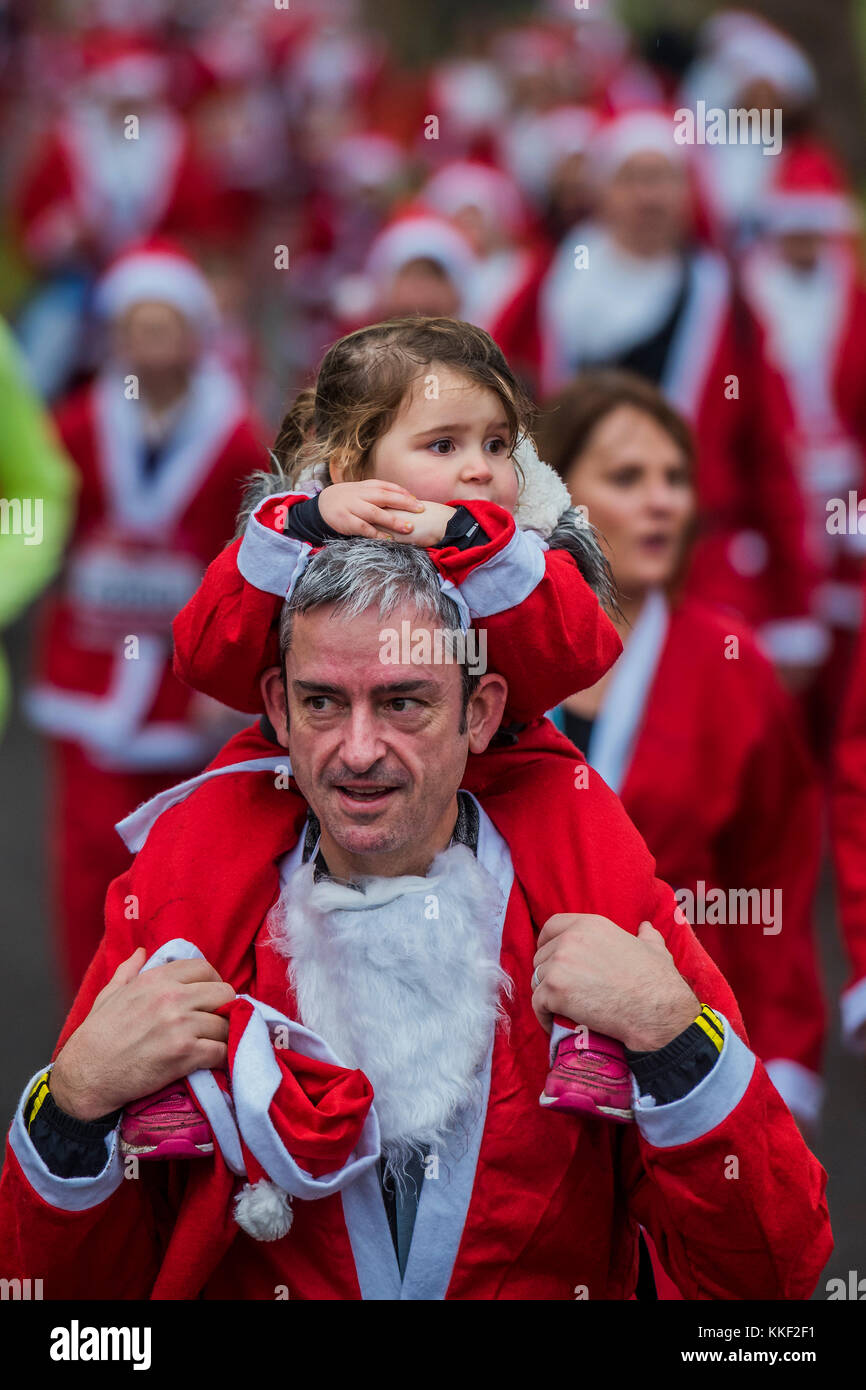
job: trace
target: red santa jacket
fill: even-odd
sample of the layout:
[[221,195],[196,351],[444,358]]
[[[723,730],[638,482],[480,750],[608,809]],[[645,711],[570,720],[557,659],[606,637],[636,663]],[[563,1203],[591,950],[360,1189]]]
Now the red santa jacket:
[[[78,264],[82,255],[101,267],[127,243],[155,236],[183,238],[214,234],[228,224],[229,206],[195,151],[179,116],[163,111],[147,131],[148,179],[138,191],[138,205],[133,215],[130,189],[119,169],[114,179],[107,177],[98,146],[94,150],[85,113],[72,112],[46,137],[25,174],[15,196],[14,223],[25,255],[36,267],[50,269],[72,258]],[[129,150],[138,151],[139,142],[129,140]]]
[[[478,858],[495,877],[504,897],[500,962],[515,983],[506,1029],[498,1029],[487,1058],[485,1112],[434,1182],[424,1184],[406,1279],[401,1286],[375,1176],[370,1169],[311,1201],[308,1172],[288,1235],[265,1244],[252,1240],[231,1218],[238,1178],[218,1152],[212,1163],[152,1163],[137,1181],[125,1181],[114,1137],[103,1174],[91,1179],[53,1180],[30,1143],[19,1111],[13,1123],[0,1190],[0,1269],[10,1277],[39,1271],[48,1298],[267,1298],[284,1288],[292,1299],[627,1299],[636,1285],[638,1223],[650,1231],[666,1267],[688,1298],[807,1298],[831,1249],[822,1171],[748,1046],[731,992],[675,909],[671,890],[654,878],[652,860],[614,795],[592,774],[576,796],[567,839],[549,818],[542,856],[535,823],[510,787],[506,750],[470,761],[465,783],[482,805]],[[280,891],[279,865],[296,860],[305,807],[274,776],[276,760],[261,735],[247,730],[224,748],[216,769],[153,820],[136,865],[109,890],[106,934],[63,1030],[58,1048],[85,1017],[100,989],[139,943],[152,951],[177,936],[196,945],[228,982],[290,1019],[297,1016],[283,961],[260,930]],[[685,979],[727,1020],[725,1049],[709,1079],[677,1106],[645,1109],[629,1131],[546,1114],[536,1102],[548,1064],[548,1043],[531,1010],[529,981],[538,926],[552,900],[559,908],[602,913],[632,931],[646,918],[662,932]],[[573,748],[542,720],[532,734],[545,766],[576,761]],[[131,921],[126,908],[134,885],[140,896],[138,920]],[[743,1165],[740,1181],[728,1181],[731,1154]]]
[[[644,643],[644,626],[637,627],[614,672],[589,748],[589,759],[621,796],[626,810],[656,856],[658,874],[678,891],[699,939],[730,984],[742,1012],[754,1048],[789,1106],[801,1117],[816,1120],[823,1092],[820,1076],[825,1017],[813,917],[821,853],[822,798],[818,774],[803,740],[795,707],[747,630],[706,606],[689,599],[659,617],[654,640]],[[731,891],[764,890],[764,899],[731,899]]]
[[863,1051],[855,1036],[866,1022],[866,637],[862,629],[851,673],[835,748],[831,809],[832,844],[836,873],[840,922],[850,965],[848,984],[841,1000],[843,1036],[850,1045]]
[[[812,549],[823,579],[817,593],[818,610],[825,621],[840,628],[857,629],[862,619],[860,579],[866,540],[857,527],[849,528],[849,490],[861,493],[866,479],[866,289],[857,257],[845,247],[826,245],[814,274],[806,278],[808,298],[798,286],[800,279],[768,246],[759,245],[745,257],[741,274],[750,308],[762,326],[767,353],[785,388],[790,408],[793,456],[809,522]],[[842,501],[845,526],[837,530],[827,506],[833,498]]]
[[37,676],[28,701],[32,719],[50,735],[77,741],[113,767],[183,768],[205,760],[212,751],[190,717],[191,693],[172,674],[170,623],[198,584],[205,565],[232,532],[245,478],[268,458],[254,431],[240,387],[219,365],[207,361],[195,372],[187,400],[155,479],[145,480],[142,467],[143,444],[135,401],[127,400],[123,377],[108,373],[60,408],[60,434],[81,475],[79,512],[60,591],[44,611]]

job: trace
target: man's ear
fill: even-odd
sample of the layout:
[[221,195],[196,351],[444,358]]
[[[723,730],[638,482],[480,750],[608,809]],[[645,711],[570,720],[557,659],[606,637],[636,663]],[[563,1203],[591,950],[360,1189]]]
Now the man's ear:
[[260,679],[260,689],[268,718],[276,734],[280,745],[287,748],[289,744],[288,736],[286,695],[281,667],[273,666],[266,669]]
[[496,673],[488,673],[481,677],[478,685],[468,703],[466,714],[470,753],[484,752],[500,725],[507,700],[508,688],[505,678]]

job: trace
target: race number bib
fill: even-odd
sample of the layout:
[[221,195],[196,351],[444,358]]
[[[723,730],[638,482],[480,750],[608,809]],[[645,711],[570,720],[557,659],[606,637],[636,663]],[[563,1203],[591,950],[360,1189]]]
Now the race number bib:
[[194,593],[201,578],[202,568],[192,557],[162,550],[124,549],[112,544],[90,543],[76,550],[67,569],[66,594],[78,621],[93,639],[102,633],[108,638],[127,633],[168,634],[173,619]]

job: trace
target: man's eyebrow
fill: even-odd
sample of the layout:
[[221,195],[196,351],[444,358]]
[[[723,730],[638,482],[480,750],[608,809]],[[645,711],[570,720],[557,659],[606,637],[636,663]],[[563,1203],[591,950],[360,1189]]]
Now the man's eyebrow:
[[341,687],[335,686],[325,682],[313,681],[306,681],[299,679],[292,679],[292,687],[297,691],[305,691],[309,692],[335,694],[343,693]]
[[[390,694],[409,694],[438,693],[441,687],[434,680],[419,678],[385,683],[372,687],[371,693],[375,695]],[[308,681],[293,678],[292,685],[296,691],[318,694],[345,694],[344,688],[324,682]]]
[[440,694],[440,687],[437,682],[429,679],[418,678],[388,683],[373,687],[372,693],[377,695],[386,694]]

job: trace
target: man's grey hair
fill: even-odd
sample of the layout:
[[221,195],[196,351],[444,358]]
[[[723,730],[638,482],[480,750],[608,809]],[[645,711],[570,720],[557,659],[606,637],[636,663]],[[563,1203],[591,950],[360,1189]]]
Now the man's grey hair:
[[[279,631],[280,654],[283,659],[291,644],[294,613],[305,613],[320,606],[333,605],[341,617],[354,618],[374,607],[383,623],[400,607],[411,604],[417,617],[426,617],[447,636],[461,630],[460,611],[455,601],[442,590],[437,570],[425,550],[403,543],[361,538],[330,539],[310,560],[281,612]],[[466,645],[450,640],[454,664],[460,665],[464,709],[478,684],[479,675],[470,671]]]

